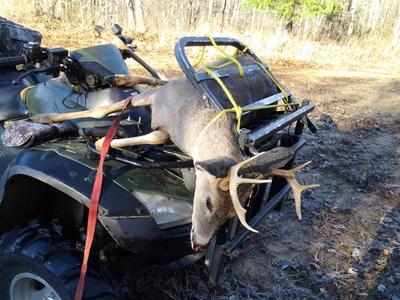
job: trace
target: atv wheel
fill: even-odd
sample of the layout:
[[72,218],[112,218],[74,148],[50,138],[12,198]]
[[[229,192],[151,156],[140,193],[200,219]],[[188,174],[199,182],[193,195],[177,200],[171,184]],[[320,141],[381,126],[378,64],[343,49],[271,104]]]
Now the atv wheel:
[[[57,300],[72,299],[79,279],[82,257],[82,253],[72,247],[67,243],[63,242],[61,236],[51,233],[37,225],[33,225],[22,229],[17,229],[3,235],[0,239],[0,299],[20,300],[33,299],[52,299]],[[89,267],[86,279],[85,290],[83,298],[98,299],[118,299],[113,288],[104,272],[100,273],[95,271]]]

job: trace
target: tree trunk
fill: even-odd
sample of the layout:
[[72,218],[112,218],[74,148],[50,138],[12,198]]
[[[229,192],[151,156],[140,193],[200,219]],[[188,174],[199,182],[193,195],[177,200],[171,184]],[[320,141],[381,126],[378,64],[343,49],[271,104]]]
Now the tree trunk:
[[291,20],[287,22],[285,26],[285,30],[286,29],[288,33],[292,33],[293,29],[293,20]]
[[135,25],[135,31],[139,33],[144,33],[145,31],[145,27],[143,15],[142,0],[131,0],[134,2],[133,5],[133,10]]
[[135,23],[134,12],[132,0],[126,0],[127,12],[127,22],[128,30],[129,32],[133,31],[134,27],[135,27]]
[[293,1],[292,4],[290,15],[287,19],[287,22],[285,26],[286,31],[291,34],[293,32],[294,18],[296,14],[297,5],[298,5],[297,1]]
[[225,20],[225,19],[227,0],[224,0],[223,3],[223,5],[221,13],[222,14],[221,19],[221,28],[220,28],[222,32],[224,30]]
[[396,43],[399,41],[400,41],[400,15],[399,15],[396,22],[395,21],[395,25],[393,29],[393,42]]
[[348,11],[350,15],[350,18],[348,30],[347,32],[348,36],[352,35],[354,31],[355,20],[356,14],[356,8],[354,4],[353,0],[350,0],[349,2]]
[[213,27],[214,20],[213,19],[213,13],[212,15],[213,11],[213,0],[209,0],[208,5],[207,22],[208,26],[208,30],[212,29]]
[[370,12],[369,16],[368,25],[369,29],[374,29],[379,19],[380,12],[381,6],[380,0],[373,0],[370,7]]

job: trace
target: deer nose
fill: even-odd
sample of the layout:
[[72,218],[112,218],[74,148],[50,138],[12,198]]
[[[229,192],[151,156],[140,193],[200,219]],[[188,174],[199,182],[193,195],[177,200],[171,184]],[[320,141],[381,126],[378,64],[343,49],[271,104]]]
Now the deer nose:
[[192,247],[193,251],[196,253],[198,253],[207,248],[208,244],[206,245],[198,245],[194,244]]
[[195,238],[195,228],[196,227],[192,226],[191,231],[191,237],[190,235],[191,241],[191,246],[194,252],[198,253],[199,252],[200,252],[202,247],[196,243]]
[[196,238],[195,229],[193,226],[191,229],[191,246],[194,252],[198,253],[199,252],[203,249],[205,249],[208,245],[209,244],[203,245],[202,245],[196,242]]

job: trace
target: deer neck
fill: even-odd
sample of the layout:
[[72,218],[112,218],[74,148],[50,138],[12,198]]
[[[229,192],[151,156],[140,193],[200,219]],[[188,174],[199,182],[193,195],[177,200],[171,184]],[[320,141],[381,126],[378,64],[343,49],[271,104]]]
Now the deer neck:
[[231,131],[226,131],[216,130],[210,129],[210,132],[206,132],[203,136],[199,136],[199,137],[192,149],[191,154],[192,158],[194,162],[207,161],[224,161],[228,164],[235,164],[241,161],[246,158],[241,151],[238,143],[236,134]]
[[241,151],[238,141],[237,135],[235,131],[235,124],[232,119],[227,116],[222,117],[216,121],[211,126],[207,126],[209,122],[216,114],[215,110],[206,110],[203,120],[207,120],[197,129],[198,134],[196,137],[195,142],[192,144],[191,155],[194,161],[219,160],[228,160],[236,163],[243,160],[245,158]]

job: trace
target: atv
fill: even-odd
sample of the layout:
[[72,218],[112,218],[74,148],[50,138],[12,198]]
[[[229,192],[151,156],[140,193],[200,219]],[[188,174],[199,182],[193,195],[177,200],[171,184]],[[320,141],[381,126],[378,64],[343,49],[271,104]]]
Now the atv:
[[[96,138],[103,137],[116,117],[112,115],[99,120],[86,118],[70,122],[73,134],[61,135],[58,128],[51,128],[52,135],[30,137],[27,143],[10,147],[1,142],[0,167],[1,172],[0,195],[0,299],[72,299],[78,282],[84,247],[88,209],[99,157],[93,142]],[[163,269],[174,269],[184,267],[203,258],[210,273],[211,282],[216,282],[226,261],[248,236],[249,232],[240,227],[236,217],[227,222],[204,251],[195,254],[191,248],[190,237],[193,190],[189,187],[194,163],[173,145],[143,146],[132,149],[112,149],[106,159],[103,185],[93,248],[87,275],[84,298],[97,299],[121,299],[130,297],[129,287],[124,286],[123,278],[127,271],[158,265]],[[156,79],[160,79],[159,74],[136,54],[130,38],[122,35],[122,29],[115,24],[112,28],[113,35],[127,47],[121,50],[113,44],[98,45],[72,51],[60,48],[44,48],[35,40],[24,40],[17,54],[0,57],[0,135],[12,124],[38,114],[75,112],[114,103],[143,91],[142,85],[118,86],[115,82],[115,74],[128,74],[128,68],[124,58],[131,57]],[[253,154],[279,146],[290,147],[297,152],[306,142],[301,136],[305,125],[315,131],[315,127],[307,116],[315,106],[306,102],[286,114],[276,110],[268,119],[248,121],[246,127],[242,128],[238,139],[244,151]],[[193,67],[186,54],[187,47],[211,47],[210,39],[202,37],[184,37],[179,40],[175,48],[176,59],[193,86],[209,101],[209,105],[224,109],[219,96],[209,84],[213,78]],[[247,209],[248,224],[256,227],[273,208],[278,208],[290,189],[283,179],[273,178],[272,183],[263,185],[251,196]],[[150,132],[150,112],[145,108],[135,108],[124,112],[117,133],[118,137],[130,137]],[[291,104],[296,102],[288,90],[268,97],[256,100],[254,104],[273,104],[286,97]],[[218,45],[236,47],[239,51],[247,48],[241,42],[230,38],[214,38]],[[238,70],[231,66],[215,71],[220,78]],[[258,68],[256,64],[244,67],[245,74],[249,74]],[[246,53],[260,61],[249,49]],[[270,84],[278,82],[275,77]]]

